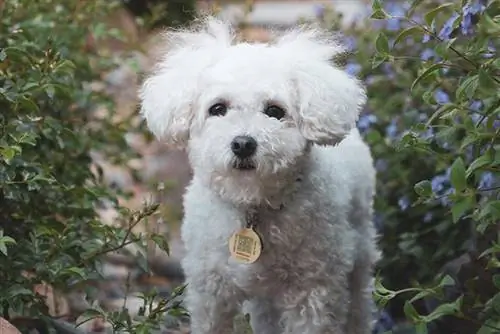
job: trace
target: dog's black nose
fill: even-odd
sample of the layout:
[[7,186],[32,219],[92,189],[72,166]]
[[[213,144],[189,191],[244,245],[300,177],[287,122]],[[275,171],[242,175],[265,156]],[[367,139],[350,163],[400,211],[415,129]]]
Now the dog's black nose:
[[242,158],[247,158],[254,154],[256,150],[257,146],[257,143],[254,138],[253,138],[249,136],[236,136],[231,143],[231,149],[232,151],[237,157]]

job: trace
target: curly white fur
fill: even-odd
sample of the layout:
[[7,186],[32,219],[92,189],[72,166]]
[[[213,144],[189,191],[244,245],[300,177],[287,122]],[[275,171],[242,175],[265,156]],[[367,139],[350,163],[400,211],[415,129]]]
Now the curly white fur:
[[[374,265],[379,257],[372,220],[372,206],[375,178],[371,155],[355,127],[358,115],[365,102],[364,89],[358,81],[330,63],[331,58],[343,51],[342,46],[321,30],[307,27],[288,32],[269,44],[237,43],[230,25],[208,17],[192,30],[167,32],[167,50],[154,71],[145,81],[141,90],[142,112],[151,131],[161,140],[187,149],[194,176],[184,198],[185,216],[181,233],[187,254],[182,261],[188,283],[186,303],[191,314],[193,334],[219,334],[232,333],[233,317],[244,303],[251,317],[254,334],[368,334],[372,323],[370,282]],[[264,251],[254,264],[240,264],[229,256],[228,243],[231,235],[245,226],[245,214],[256,207],[260,218],[256,230],[261,235]],[[234,169],[235,157],[229,146],[233,138],[241,135],[253,136],[258,145],[252,160],[255,165],[253,170]],[[286,110],[286,116],[278,121],[261,112],[270,102]],[[224,116],[209,116],[208,109],[216,102],[226,103],[228,110]]]

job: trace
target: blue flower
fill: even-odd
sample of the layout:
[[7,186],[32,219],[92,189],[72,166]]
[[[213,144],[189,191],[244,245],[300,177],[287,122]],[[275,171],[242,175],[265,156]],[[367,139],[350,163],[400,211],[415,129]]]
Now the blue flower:
[[400,29],[401,27],[401,20],[397,18],[391,18],[386,20],[386,29],[390,31],[396,31]]
[[388,166],[388,162],[385,160],[381,159],[377,159],[375,162],[375,167],[378,172],[383,172],[387,170]]
[[388,63],[383,63],[381,69],[382,67],[382,69],[389,79],[391,79],[395,77],[395,74],[393,69],[392,64]]
[[350,36],[346,37],[343,40],[345,47],[350,51],[352,51],[356,49],[357,43],[356,39],[354,37]]
[[351,75],[354,76],[355,76],[361,71],[362,67],[360,64],[356,63],[348,63],[345,68],[346,72]]
[[462,16],[462,20],[460,24],[462,33],[464,35],[468,35],[472,33],[473,31],[473,17],[478,14],[482,13],[486,7],[482,4],[477,2],[475,3],[469,3],[464,6],[462,10],[463,14]]
[[373,219],[375,227],[377,231],[377,233],[381,233],[383,232],[384,224],[383,220],[384,220],[383,216],[381,214],[377,213],[375,213]]
[[443,191],[447,185],[449,181],[449,177],[448,176],[444,174],[434,176],[431,180],[431,184],[432,190],[434,193],[439,193]]
[[326,8],[324,4],[316,4],[314,7],[315,17],[321,20],[323,19],[325,12]]
[[426,48],[421,52],[420,57],[423,60],[428,60],[433,57],[434,57],[435,54],[434,50],[430,48]]
[[422,39],[422,43],[424,43],[424,44],[430,41],[431,40],[431,36],[428,34],[424,34]]
[[427,140],[431,139],[434,135],[434,131],[432,127],[427,127],[426,131],[421,133],[420,132],[420,137],[426,140]]
[[480,176],[479,187],[481,189],[485,189],[493,187],[493,186],[495,182],[495,177],[493,173],[491,172],[485,172]]
[[469,107],[471,110],[476,112],[480,110],[483,106],[483,104],[481,100],[475,100],[470,103]]
[[366,114],[361,115],[358,121],[358,127],[361,132],[364,132],[368,130],[371,126],[371,125],[376,123],[377,121],[377,117],[374,115],[370,113],[366,113]]
[[454,30],[454,26],[455,22],[459,17],[459,15],[455,13],[454,13],[452,17],[451,17],[446,21],[438,35],[439,38],[443,40],[449,40]]
[[404,211],[409,207],[410,203],[410,202],[407,196],[404,196],[398,200],[398,204],[401,210]]
[[395,325],[393,320],[389,313],[383,310],[383,311],[379,312],[378,317],[378,318],[372,331],[372,334],[381,334],[386,333],[392,330],[394,326]]
[[437,103],[441,105],[451,102],[448,94],[441,89],[438,88],[434,93],[434,97]]
[[385,130],[386,136],[387,137],[391,139],[395,139],[397,137],[398,133],[397,119],[393,118],[391,121],[391,123],[387,126]]
[[425,223],[429,223],[432,219],[433,218],[433,214],[430,212],[428,212],[424,215],[423,220]]
[[491,41],[488,43],[487,52],[483,54],[483,57],[488,59],[491,58],[495,57],[497,51],[495,47],[492,43]]

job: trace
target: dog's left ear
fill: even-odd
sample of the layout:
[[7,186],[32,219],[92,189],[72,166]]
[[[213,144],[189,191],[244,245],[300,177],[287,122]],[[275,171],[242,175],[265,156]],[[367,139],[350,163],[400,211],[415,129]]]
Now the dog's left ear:
[[170,145],[180,148],[184,148],[189,140],[191,124],[193,120],[196,101],[200,92],[199,83],[200,74],[218,57],[220,53],[232,43],[233,35],[232,28],[229,23],[218,20],[212,17],[207,17],[195,22],[192,27],[181,30],[169,30],[164,35],[164,51],[161,58],[152,72],[145,80],[139,92],[139,96],[141,104],[141,113],[145,119],[148,127],[157,138]]
[[344,52],[344,48],[328,33],[312,28],[306,27],[289,33],[278,39],[277,44],[294,63],[293,68],[292,79],[297,90],[297,97],[295,109],[291,113],[300,130],[305,138],[319,145],[334,145],[341,141],[355,126],[360,112],[366,101],[366,96],[364,88],[358,80],[335,66],[331,61],[334,57]]

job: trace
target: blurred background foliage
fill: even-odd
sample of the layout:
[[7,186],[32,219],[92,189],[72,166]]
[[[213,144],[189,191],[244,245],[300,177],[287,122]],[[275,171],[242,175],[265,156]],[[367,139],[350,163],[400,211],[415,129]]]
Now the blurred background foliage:
[[[146,133],[135,112],[121,114],[111,93],[99,84],[107,80],[105,75],[126,62],[137,73],[144,71],[131,60],[133,52],[145,52],[144,37],[164,26],[181,26],[194,17],[196,1],[144,1],[136,0],[108,1],[0,0],[0,301],[2,316],[24,331],[30,328],[77,332],[69,323],[94,317],[105,318],[115,332],[148,333],[159,328],[165,314],[184,315],[175,297],[182,292],[182,285],[169,296],[160,298],[154,293],[145,293],[139,317],[133,317],[125,307],[117,311],[106,310],[92,302],[92,287],[87,284],[102,277],[102,256],[135,245],[133,257],[145,273],[150,270],[146,254],[151,242],[162,249],[169,251],[164,235],[157,232],[136,233],[136,227],[158,214],[154,201],[132,211],[122,203],[130,194],[104,180],[103,166],[95,156],[104,156],[114,164],[127,166],[141,155],[126,138],[129,133]],[[317,20],[334,33],[340,32],[351,51],[339,60],[348,72],[361,78],[367,86],[369,99],[358,125],[373,152],[378,173],[375,223],[381,235],[380,242],[384,256],[378,267],[376,299],[398,323],[409,323],[408,333],[500,333],[500,293],[498,226],[500,219],[500,143],[498,139],[500,134],[500,0],[461,0],[372,1],[355,25],[344,27],[335,6],[325,2],[317,6]],[[63,295],[83,286],[89,299],[87,310],[64,322],[54,317],[46,296],[36,288],[46,284]],[[139,32],[131,39],[126,30],[112,25],[109,18],[123,7],[135,16]],[[119,213],[118,224],[104,223],[99,211],[109,207]],[[382,317],[375,332],[381,333],[392,327],[392,321]],[[159,216],[168,216],[170,210],[163,208]],[[137,174],[137,168],[130,167],[132,176]],[[252,10],[252,1],[247,1],[247,10]]]
[[[393,316],[400,317],[404,314],[416,324],[419,332],[452,333],[496,333],[500,331],[498,312],[498,262],[497,258],[499,213],[500,133],[500,59],[498,55],[500,27],[500,3],[496,1],[373,1],[370,19],[363,25],[357,25],[343,35],[354,52],[346,59],[346,70],[364,80],[368,89],[368,105],[358,124],[373,152],[378,173],[375,222],[381,233],[380,242],[385,255],[379,265],[380,278],[387,289],[379,284],[378,300],[387,304]],[[322,22],[336,30],[334,15],[325,8]]]

